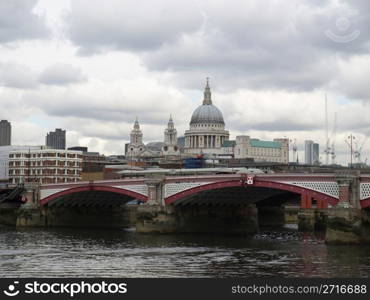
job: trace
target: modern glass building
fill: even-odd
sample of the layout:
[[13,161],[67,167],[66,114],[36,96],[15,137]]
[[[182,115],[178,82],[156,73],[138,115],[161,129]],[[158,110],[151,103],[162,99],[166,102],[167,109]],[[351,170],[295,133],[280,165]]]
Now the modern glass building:
[[6,120],[1,120],[0,123],[0,146],[7,146],[11,145],[11,123]]
[[53,132],[49,132],[46,137],[46,146],[51,149],[56,149],[65,150],[66,148],[66,131],[61,129],[55,129],[55,131]]

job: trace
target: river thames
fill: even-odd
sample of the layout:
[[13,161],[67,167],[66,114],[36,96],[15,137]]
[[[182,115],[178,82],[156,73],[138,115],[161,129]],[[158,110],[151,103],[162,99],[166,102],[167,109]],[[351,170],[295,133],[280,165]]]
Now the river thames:
[[66,229],[38,229],[20,230],[2,227],[0,231],[0,273],[2,277],[123,277],[127,278],[162,277],[209,277],[214,278],[237,277],[320,277],[324,278],[341,277],[370,277],[370,246],[342,246],[326,245],[320,235],[298,233],[294,228],[287,228],[277,231],[265,229],[258,234],[250,237],[221,235],[168,235],[138,234],[133,231]]

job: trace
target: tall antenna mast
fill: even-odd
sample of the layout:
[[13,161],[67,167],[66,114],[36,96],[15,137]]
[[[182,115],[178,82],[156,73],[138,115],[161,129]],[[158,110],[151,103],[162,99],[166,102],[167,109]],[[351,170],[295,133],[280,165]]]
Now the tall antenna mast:
[[350,149],[350,168],[354,167],[353,166],[353,144],[354,142],[352,141],[356,139],[351,133],[350,136],[348,136],[347,140],[345,140],[346,143]]
[[329,163],[329,155],[330,151],[329,142],[328,123],[328,110],[327,99],[327,95],[325,92],[325,123],[326,141],[326,147],[324,152],[326,156],[325,160],[325,164],[328,165]]

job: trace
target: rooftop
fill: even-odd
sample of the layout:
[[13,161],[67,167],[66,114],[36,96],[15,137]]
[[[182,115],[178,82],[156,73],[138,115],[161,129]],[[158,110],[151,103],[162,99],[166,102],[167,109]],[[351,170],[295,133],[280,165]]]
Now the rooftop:
[[234,147],[236,143],[234,140],[225,140],[223,143],[222,147]]
[[273,141],[263,141],[256,139],[251,139],[250,142],[252,147],[269,148],[281,148],[281,143]]

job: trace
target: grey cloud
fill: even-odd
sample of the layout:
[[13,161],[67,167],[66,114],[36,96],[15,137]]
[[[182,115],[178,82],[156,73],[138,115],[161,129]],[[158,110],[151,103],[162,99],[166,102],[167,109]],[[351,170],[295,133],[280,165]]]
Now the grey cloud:
[[136,115],[138,116],[148,124],[162,124],[168,117],[166,113],[162,111],[159,107],[155,110],[155,107],[151,110],[144,110],[143,106],[135,108],[131,107],[124,107],[112,105],[108,106],[105,102],[105,99],[91,99],[75,97],[68,97],[67,95],[63,97],[58,97],[60,100],[53,99],[57,101],[63,100],[64,104],[56,106],[52,103],[55,101],[50,101],[50,105],[46,104],[43,108],[44,111],[53,116],[60,117],[75,117],[85,119],[90,119],[104,121],[126,122],[130,123],[134,121]]
[[[329,29],[344,8],[338,8],[337,14],[331,6],[323,7],[319,10],[307,7],[294,1],[272,3],[268,10],[262,9],[271,1],[259,1],[255,6],[241,7],[239,12],[234,10],[229,14],[224,14],[221,8],[210,5],[208,22],[202,35],[194,35],[185,37],[176,43],[168,44],[161,48],[144,56],[144,60],[150,69],[161,71],[166,70],[172,71],[177,76],[187,76],[192,77],[192,73],[202,71],[222,79],[222,84],[234,88],[244,87],[270,89],[286,89],[300,91],[312,90],[326,85],[337,73],[338,56],[343,58],[358,54],[367,54],[369,49],[369,40],[365,34],[351,42],[343,44],[334,41],[325,36],[325,31]],[[366,19],[368,27],[370,19]]]
[[[370,37],[367,29],[370,24],[370,17],[366,10],[368,4],[364,0],[335,2],[336,1],[313,1],[309,0],[275,1],[268,0],[254,1],[236,0],[231,4],[225,1],[206,0],[173,2],[164,0],[151,2],[110,0],[106,6],[102,7],[92,5],[89,10],[85,9],[86,1],[74,1],[66,20],[69,36],[73,43],[80,47],[80,53],[92,53],[98,51],[125,50],[139,53],[147,67],[154,71],[169,71],[186,88],[199,88],[199,82],[195,82],[195,78],[203,78],[207,75],[218,78],[219,88],[283,89],[297,91],[308,91],[327,86],[338,73],[338,59],[346,59],[354,55],[365,55],[370,49]],[[347,43],[338,43],[326,35],[327,30],[342,38],[356,30],[360,30],[360,36]],[[336,22],[341,18],[348,18],[349,26],[345,31]],[[352,15],[357,9],[358,15]]]
[[49,85],[65,85],[82,82],[87,80],[87,78],[80,69],[68,64],[55,64],[47,68],[40,74],[39,79],[40,82]]
[[45,38],[49,36],[49,31],[45,24],[43,19],[33,13],[32,11],[38,0],[0,0],[0,44],[12,42],[17,40]]
[[[171,99],[171,95],[164,92],[158,92],[148,91],[147,93],[136,95],[126,91],[127,95],[104,96],[104,93],[99,92],[95,95],[88,92],[79,93],[71,87],[66,87],[65,89],[57,91],[51,89],[47,94],[40,90],[33,91],[23,95],[23,102],[30,107],[37,107],[49,116],[65,118],[77,118],[87,120],[93,120],[105,122],[133,123],[137,115],[143,123],[154,125],[163,124],[168,121],[169,113],[177,111],[179,105],[183,105],[183,99]],[[178,122],[187,117],[182,115],[177,118]],[[183,111],[190,114],[190,110],[184,107]],[[168,99],[165,106],[162,99]],[[105,88],[110,89],[109,84]]]
[[31,89],[36,88],[38,84],[37,80],[37,76],[26,66],[20,64],[8,62],[8,63],[0,63],[0,86],[23,89]]
[[[279,119],[272,122],[268,121],[264,122],[253,122],[252,124],[248,124],[247,126],[249,130],[267,131],[276,132],[282,131],[286,132],[295,131],[306,131],[320,129],[322,128],[322,124],[299,123],[293,120]],[[234,124],[235,127],[240,130],[246,128],[246,124]]]
[[19,63],[9,62],[4,63],[0,62],[0,86],[21,89],[34,89],[38,87],[39,83],[50,85],[65,85],[82,82],[87,80],[87,77],[79,69],[67,64],[56,64],[45,69],[41,74],[37,74],[28,67]]
[[[90,120],[75,118],[69,118],[68,122],[64,122],[63,126],[66,128],[70,128],[73,130],[77,130],[85,136],[93,137],[111,141],[125,141],[129,140],[131,130],[133,126],[133,122],[126,123],[124,122],[109,121],[95,120]],[[146,141],[154,137],[158,137],[159,132],[159,139],[162,140],[164,131],[166,124],[163,122],[157,125],[150,124],[150,131],[143,119],[140,125]],[[73,127],[70,125],[73,124]]]
[[80,47],[79,54],[85,55],[107,50],[139,50],[154,49],[159,47],[166,43],[175,41],[183,34],[187,32],[192,32],[198,29],[202,21],[202,17],[197,9],[196,1],[181,2],[168,0],[157,0],[149,2],[145,0],[108,0],[94,5],[91,1],[85,0],[75,0],[71,2],[71,11],[65,16],[67,32],[71,40]]

